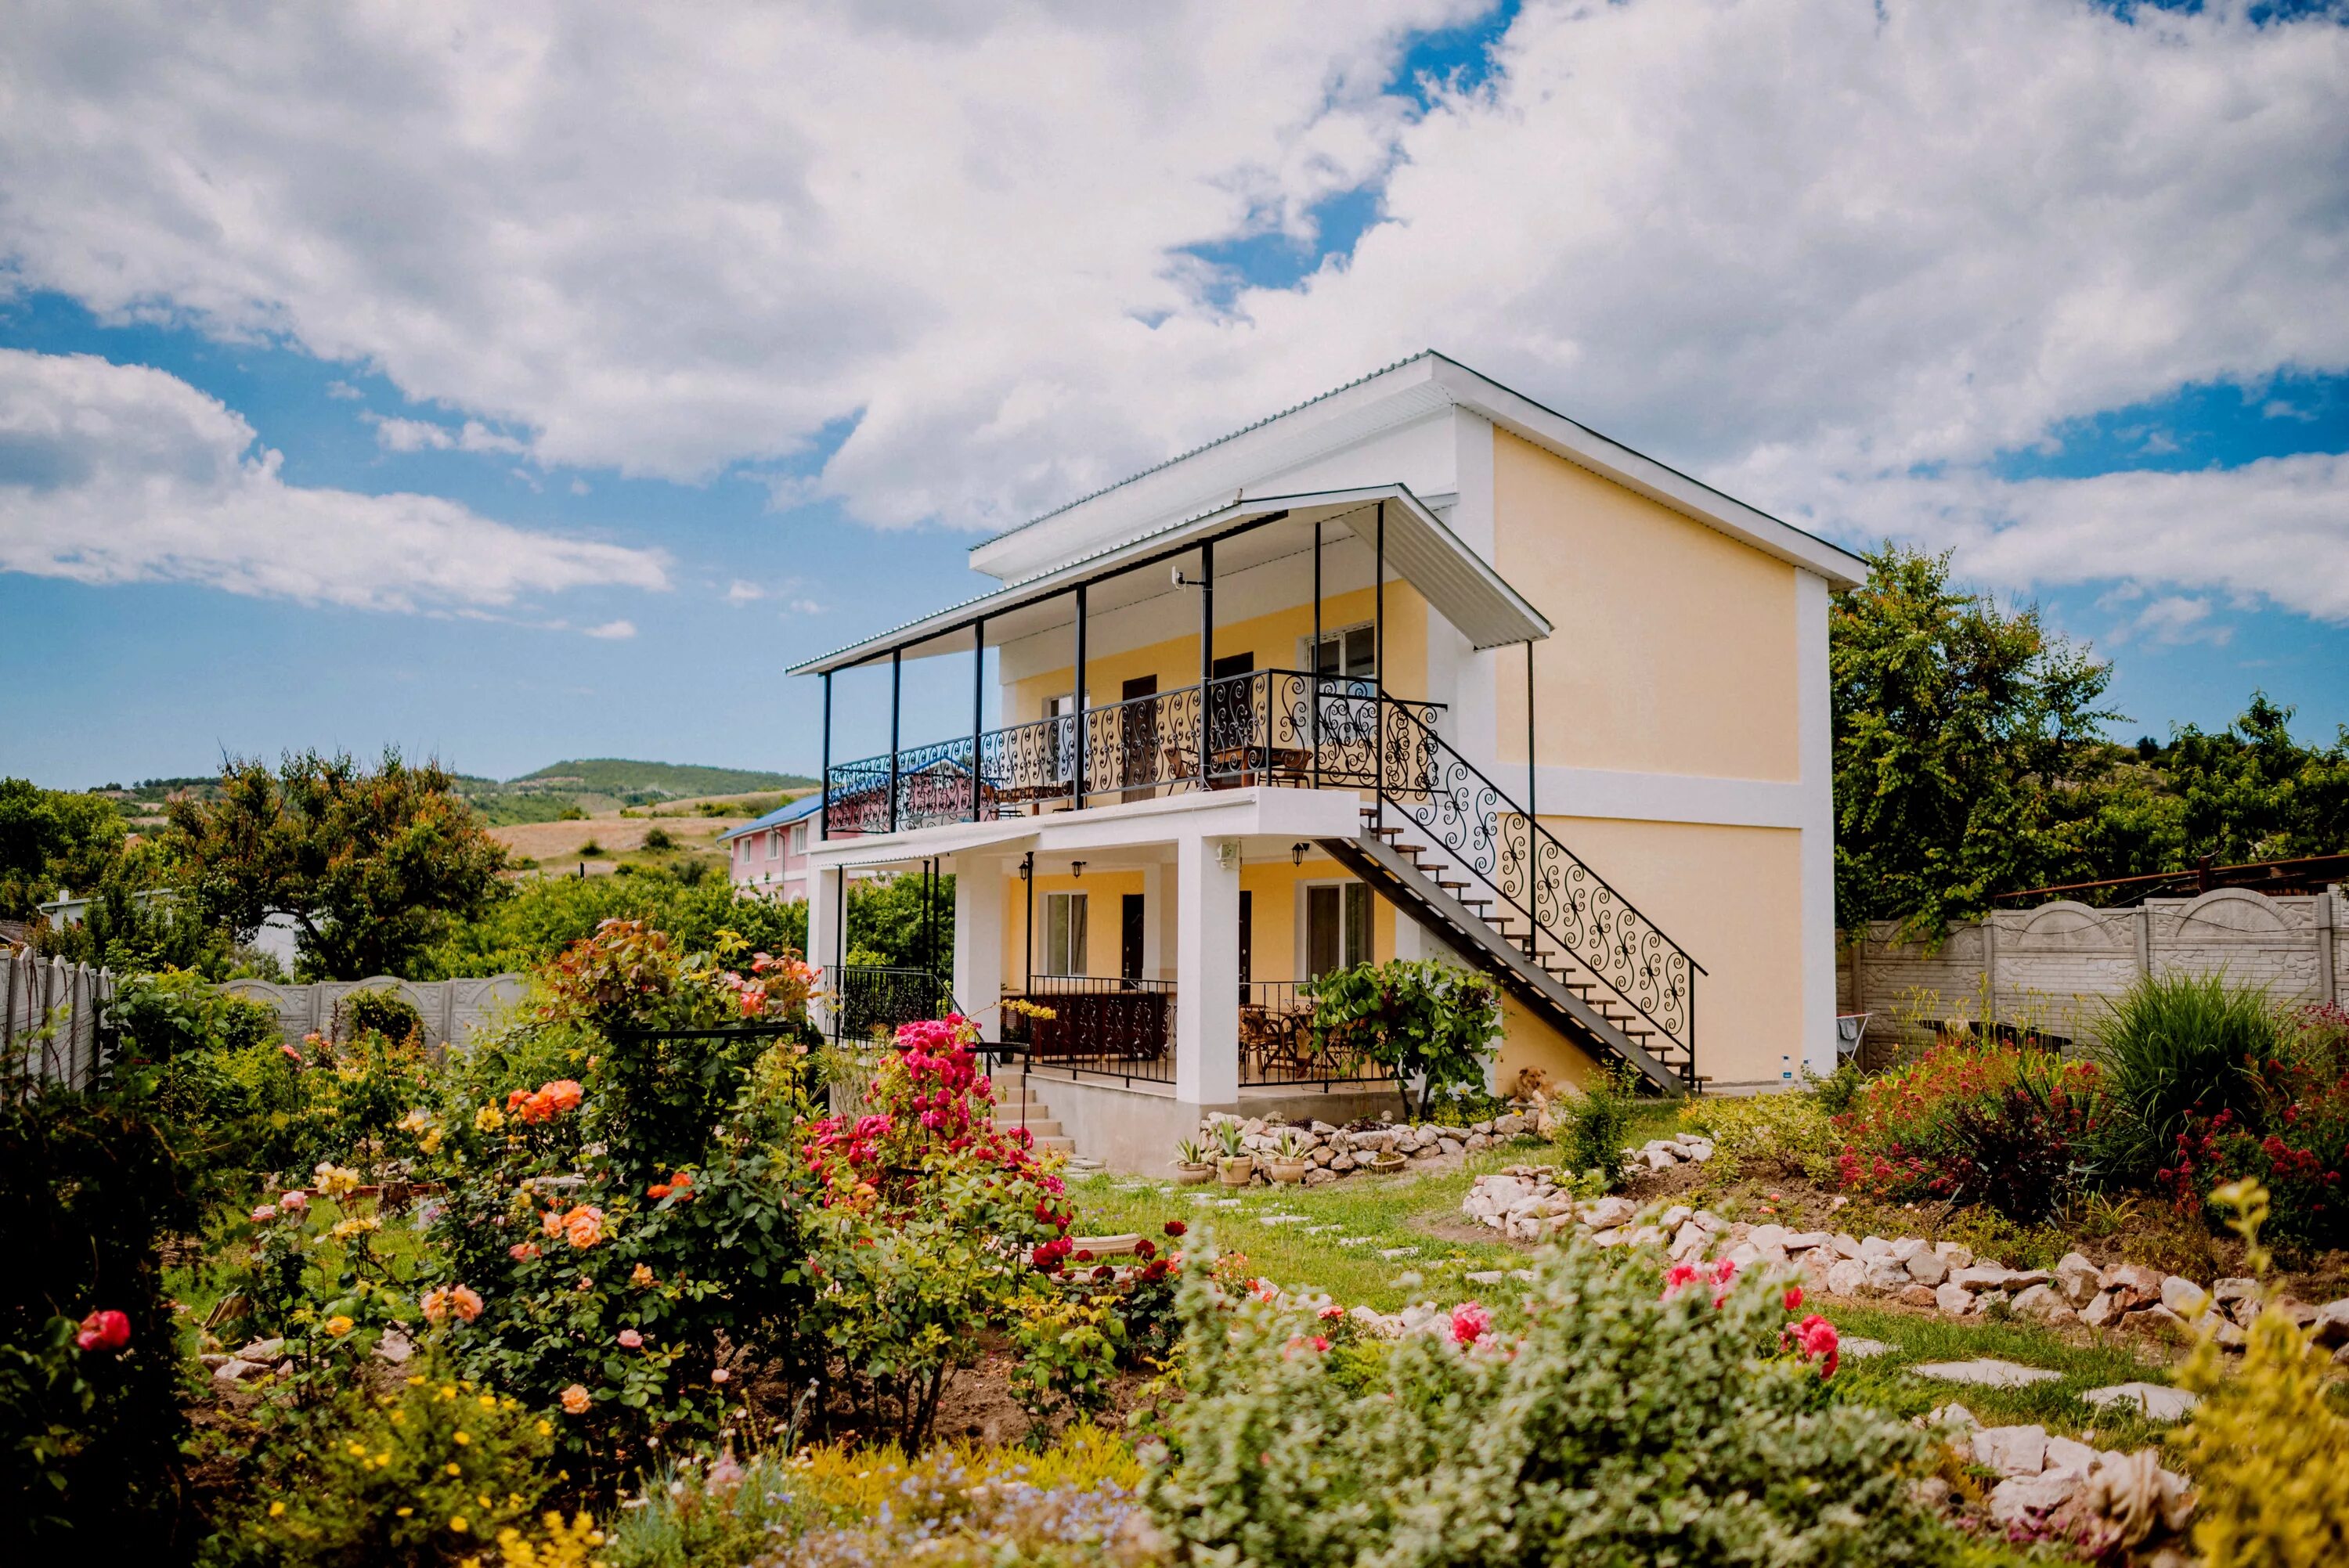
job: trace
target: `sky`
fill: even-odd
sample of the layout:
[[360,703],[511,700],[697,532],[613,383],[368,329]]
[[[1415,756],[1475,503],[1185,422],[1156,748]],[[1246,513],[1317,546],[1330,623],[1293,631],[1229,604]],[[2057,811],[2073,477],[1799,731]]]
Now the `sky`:
[[[2349,719],[2349,7],[1896,0],[1367,0],[1309,5],[854,3],[647,7],[609,0],[210,8],[19,0],[0,74],[0,772],[69,788],[209,771],[223,755],[392,746],[494,778],[587,755],[812,770],[820,754],[816,686],[786,665],[983,589],[963,552],[989,533],[1423,348],[1435,348],[1599,430],[1828,539],[1951,550],[1956,573],[2113,660],[2120,736],[2225,725],[2261,687],[2319,740]],[[908,741],[967,723],[968,666],[908,676]],[[841,677],[835,757],[885,743],[885,674]]]

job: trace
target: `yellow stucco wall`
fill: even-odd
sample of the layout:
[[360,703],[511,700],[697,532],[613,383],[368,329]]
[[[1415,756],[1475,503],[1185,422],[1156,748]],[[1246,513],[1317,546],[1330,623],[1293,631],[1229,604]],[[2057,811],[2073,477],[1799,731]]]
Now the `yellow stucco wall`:
[[[1088,651],[1087,686],[1092,707],[1117,703],[1125,681],[1154,674],[1163,693],[1198,683],[1198,642],[1195,634],[1116,653]],[[1309,640],[1314,621],[1307,576],[1299,573],[1299,604],[1216,627],[1215,650],[1219,658],[1252,652],[1256,669],[1299,669],[1301,642]],[[1424,599],[1407,583],[1389,582],[1385,596],[1387,689],[1400,696],[1423,696],[1428,613]],[[1004,725],[1042,718],[1046,701],[1073,690],[1072,664],[1066,664],[1009,684]],[[1324,598],[1322,618],[1325,633],[1372,620],[1374,593],[1366,588]]]
[[[1543,765],[1791,781],[1798,779],[1795,569],[1515,437],[1495,432],[1495,568],[1550,619],[1557,632],[1536,646],[1537,745]],[[1500,659],[1498,755],[1504,765],[1525,762],[1525,690],[1523,657],[1512,652]]]
[[[1709,971],[1696,981],[1697,1070],[1723,1084],[1779,1081],[1784,1066],[1799,1065],[1802,995],[1799,833],[1794,830],[1544,816],[1544,824],[1688,951]],[[1527,1040],[1526,1058],[1558,1076],[1538,1040]]]

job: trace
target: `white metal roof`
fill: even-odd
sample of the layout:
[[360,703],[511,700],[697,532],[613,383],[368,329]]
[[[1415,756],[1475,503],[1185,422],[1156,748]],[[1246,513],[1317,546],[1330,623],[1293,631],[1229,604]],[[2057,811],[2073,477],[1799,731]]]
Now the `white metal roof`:
[[1088,614],[1113,610],[1163,591],[1162,580],[1139,569],[1215,540],[1217,577],[1307,549],[1314,524],[1321,524],[1325,544],[1350,531],[1366,546],[1373,542],[1380,506],[1385,505],[1385,559],[1392,573],[1411,584],[1478,649],[1547,637],[1552,625],[1403,484],[1238,499],[792,667],[790,675],[822,674],[860,664],[897,648],[910,657],[964,652],[971,646],[971,624],[984,617],[990,645],[1072,624],[1074,586],[1123,571],[1089,588]]

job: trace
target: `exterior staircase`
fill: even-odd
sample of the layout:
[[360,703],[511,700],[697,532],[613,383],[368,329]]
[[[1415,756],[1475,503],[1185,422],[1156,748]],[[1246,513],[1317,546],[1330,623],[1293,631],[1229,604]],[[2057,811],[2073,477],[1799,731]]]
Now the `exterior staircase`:
[[1621,1062],[1666,1095],[1698,1092],[1709,1078],[1696,1070],[1693,987],[1702,967],[1410,711],[1381,695],[1376,703],[1377,788],[1354,840],[1321,840],[1321,848],[1539,1017],[1601,1061]]
[[989,1075],[995,1090],[994,1125],[999,1129],[1019,1126],[1029,1129],[1037,1152],[1058,1152],[1071,1157],[1072,1164],[1082,1158],[1075,1155],[1074,1143],[1037,1092],[1040,1081],[1031,1079],[1024,1068],[1006,1063],[996,1067]]

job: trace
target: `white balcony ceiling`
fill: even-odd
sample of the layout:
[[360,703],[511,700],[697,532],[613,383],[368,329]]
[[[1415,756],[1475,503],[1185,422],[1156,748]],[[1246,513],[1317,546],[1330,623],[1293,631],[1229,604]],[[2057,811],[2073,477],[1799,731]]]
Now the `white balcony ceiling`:
[[1074,625],[1074,587],[1085,582],[1089,619],[1164,594],[1171,570],[1196,579],[1202,541],[1213,540],[1217,579],[1289,556],[1299,558],[1301,587],[1318,521],[1325,546],[1373,548],[1381,504],[1385,515],[1385,560],[1391,576],[1408,583],[1476,647],[1485,648],[1546,638],[1552,625],[1405,487],[1396,484],[1291,495],[1244,498],[1085,559],[1081,559],[794,666],[792,675],[822,674],[854,666],[900,649],[909,658],[969,652],[974,622],[984,616],[989,646]]

